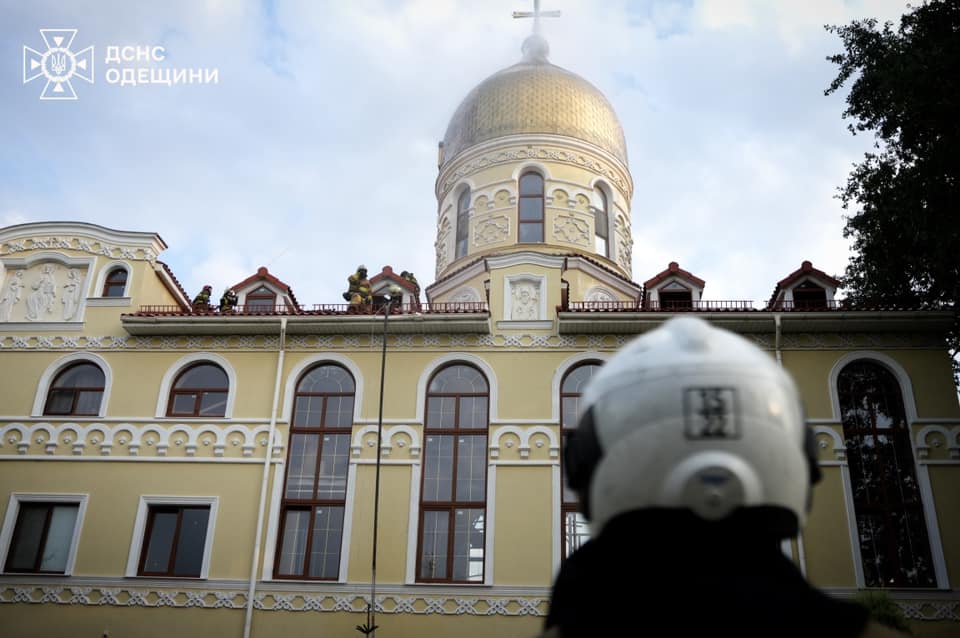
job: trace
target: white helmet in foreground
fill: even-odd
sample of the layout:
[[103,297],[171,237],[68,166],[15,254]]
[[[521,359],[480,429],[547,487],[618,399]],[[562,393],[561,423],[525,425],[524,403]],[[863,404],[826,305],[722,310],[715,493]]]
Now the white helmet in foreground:
[[568,482],[580,494],[581,506],[597,534],[612,519],[626,512],[652,508],[685,509],[711,522],[745,510],[768,513],[778,522],[770,524],[780,536],[794,535],[805,520],[810,501],[810,486],[820,477],[811,430],[805,426],[798,394],[792,379],[770,356],[743,338],[690,316],[668,320],[663,326],[634,340],[609,360],[584,390],[579,427],[565,447]]

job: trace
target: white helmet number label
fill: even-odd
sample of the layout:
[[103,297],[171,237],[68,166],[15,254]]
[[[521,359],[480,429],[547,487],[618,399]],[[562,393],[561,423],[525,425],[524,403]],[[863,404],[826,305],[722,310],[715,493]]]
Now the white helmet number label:
[[684,412],[685,432],[686,438],[697,439],[737,438],[740,436],[739,416],[735,389],[720,387],[696,387],[684,389]]

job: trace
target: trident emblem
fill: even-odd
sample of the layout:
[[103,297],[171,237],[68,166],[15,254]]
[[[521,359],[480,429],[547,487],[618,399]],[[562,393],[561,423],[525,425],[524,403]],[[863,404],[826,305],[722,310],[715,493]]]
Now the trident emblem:
[[71,81],[75,76],[89,83],[94,83],[94,47],[90,46],[76,53],[69,50],[78,30],[75,29],[41,29],[40,33],[47,47],[45,53],[23,46],[23,83],[26,84],[43,76],[47,81],[40,97],[41,100],[76,100],[77,96]]

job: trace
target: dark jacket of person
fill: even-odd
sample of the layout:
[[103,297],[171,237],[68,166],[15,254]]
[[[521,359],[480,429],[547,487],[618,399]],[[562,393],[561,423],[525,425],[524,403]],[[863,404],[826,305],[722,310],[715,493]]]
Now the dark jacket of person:
[[600,636],[720,636],[782,638],[896,638],[901,633],[869,622],[866,609],[859,605],[832,598],[809,584],[794,564],[782,553],[778,539],[748,518],[733,517],[722,522],[707,522],[683,510],[647,510],[624,514],[609,522],[599,537],[586,543],[563,563],[552,592],[544,637],[578,638]]

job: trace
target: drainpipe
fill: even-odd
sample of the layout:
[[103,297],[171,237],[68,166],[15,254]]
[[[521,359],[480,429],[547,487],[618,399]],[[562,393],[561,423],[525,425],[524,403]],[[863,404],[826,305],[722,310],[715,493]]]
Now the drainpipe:
[[778,364],[782,367],[781,338],[782,331],[781,318],[781,313],[774,313],[775,331],[775,357]]
[[267,488],[273,453],[273,444],[276,431],[276,418],[283,365],[285,353],[285,338],[287,323],[287,317],[281,317],[278,356],[275,377],[275,384],[270,415],[269,433],[266,452],[263,467],[254,545],[251,560],[251,569],[246,603],[243,633],[243,638],[250,638],[252,615],[261,547],[263,525],[265,516]]

